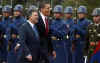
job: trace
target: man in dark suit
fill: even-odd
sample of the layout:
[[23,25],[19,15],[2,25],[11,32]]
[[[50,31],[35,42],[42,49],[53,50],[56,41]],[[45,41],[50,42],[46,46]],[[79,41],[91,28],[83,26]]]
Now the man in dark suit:
[[[23,51],[23,53],[22,53],[24,56],[17,57],[21,59],[16,63],[38,63],[40,56],[40,45],[39,36],[36,25],[35,25],[38,21],[38,13],[39,12],[35,11],[32,10],[29,14],[29,20],[21,26],[19,33],[20,37],[20,41],[19,42],[15,48],[16,51],[19,47],[19,46],[22,47]],[[19,44],[21,45],[18,45]]]
[[55,51],[53,51],[53,49],[50,37],[49,30],[49,22],[48,18],[50,15],[50,4],[46,2],[44,2],[40,4],[39,13],[39,22],[36,24],[39,32],[40,38],[41,42],[40,40],[41,50],[41,59],[43,63],[49,63],[48,56],[49,55],[51,55],[51,53],[54,57],[55,59],[56,55]]

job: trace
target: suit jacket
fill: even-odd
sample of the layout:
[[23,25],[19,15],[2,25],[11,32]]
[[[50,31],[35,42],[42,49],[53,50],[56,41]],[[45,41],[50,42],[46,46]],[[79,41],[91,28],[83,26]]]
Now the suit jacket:
[[[22,25],[19,31],[20,38],[20,42],[19,42],[21,45],[23,50],[22,51],[22,56],[18,57],[22,60],[19,60],[22,62],[26,62],[26,61],[25,57],[29,54],[33,55],[32,56],[32,63],[37,63],[38,59],[39,61],[40,47],[40,42],[35,36],[35,34],[32,28],[28,22],[26,22],[26,23]],[[24,57],[24,58],[23,59],[23,57]],[[21,62],[19,62],[19,63],[20,63]]]
[[[46,49],[45,50],[44,54],[46,51],[46,53],[50,52],[50,54],[53,50],[53,49],[52,45],[51,40],[49,32],[47,37],[46,33],[45,24],[44,23],[41,15],[40,14],[41,13],[37,13],[39,14],[39,18],[37,25],[36,23],[39,33],[40,37],[40,43],[42,50]],[[50,24],[49,21],[48,19],[48,24]]]

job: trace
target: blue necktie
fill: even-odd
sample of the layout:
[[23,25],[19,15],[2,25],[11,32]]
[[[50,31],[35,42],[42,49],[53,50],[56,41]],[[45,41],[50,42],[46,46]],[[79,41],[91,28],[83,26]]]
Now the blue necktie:
[[34,24],[33,30],[35,34],[36,38],[39,38],[38,32],[36,26]]

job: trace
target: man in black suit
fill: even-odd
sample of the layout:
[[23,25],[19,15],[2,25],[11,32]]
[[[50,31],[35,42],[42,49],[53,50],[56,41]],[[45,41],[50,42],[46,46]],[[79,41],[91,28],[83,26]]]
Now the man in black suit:
[[39,13],[39,22],[36,24],[39,32],[40,38],[41,42],[40,40],[41,50],[41,59],[43,63],[49,63],[48,56],[49,55],[53,55],[55,59],[56,55],[55,51],[53,51],[53,49],[50,37],[49,30],[49,22],[48,18],[50,15],[50,4],[46,2],[44,2],[40,4]]
[[21,56],[17,58],[19,59],[20,57],[20,60],[16,63],[38,63],[40,56],[40,43],[39,36],[36,25],[35,25],[38,21],[38,13],[39,12],[35,11],[32,10],[29,14],[29,20],[21,26],[19,33],[20,37],[19,45],[18,43],[17,46],[15,48],[16,51],[19,47],[19,46],[22,47],[23,51],[22,49],[23,53],[21,53],[25,56]]

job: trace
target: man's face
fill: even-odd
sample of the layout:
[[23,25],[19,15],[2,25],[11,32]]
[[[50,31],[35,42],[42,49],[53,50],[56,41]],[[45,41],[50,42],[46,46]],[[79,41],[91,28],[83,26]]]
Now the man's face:
[[96,23],[100,22],[100,16],[94,16],[93,19],[94,22]]
[[72,18],[72,14],[65,14],[65,18],[68,18],[66,19],[71,18]]
[[38,23],[38,12],[32,12],[32,14],[31,19],[34,24]]
[[62,17],[62,14],[60,13],[54,13],[54,17],[58,19]]
[[21,14],[21,12],[19,11],[14,11],[14,16],[20,16]]
[[50,4],[45,4],[45,7],[41,9],[41,12],[46,16],[50,16]]
[[10,14],[9,12],[3,12],[3,16],[7,17],[11,15]]
[[86,14],[80,13],[78,15],[79,19],[85,18]]

